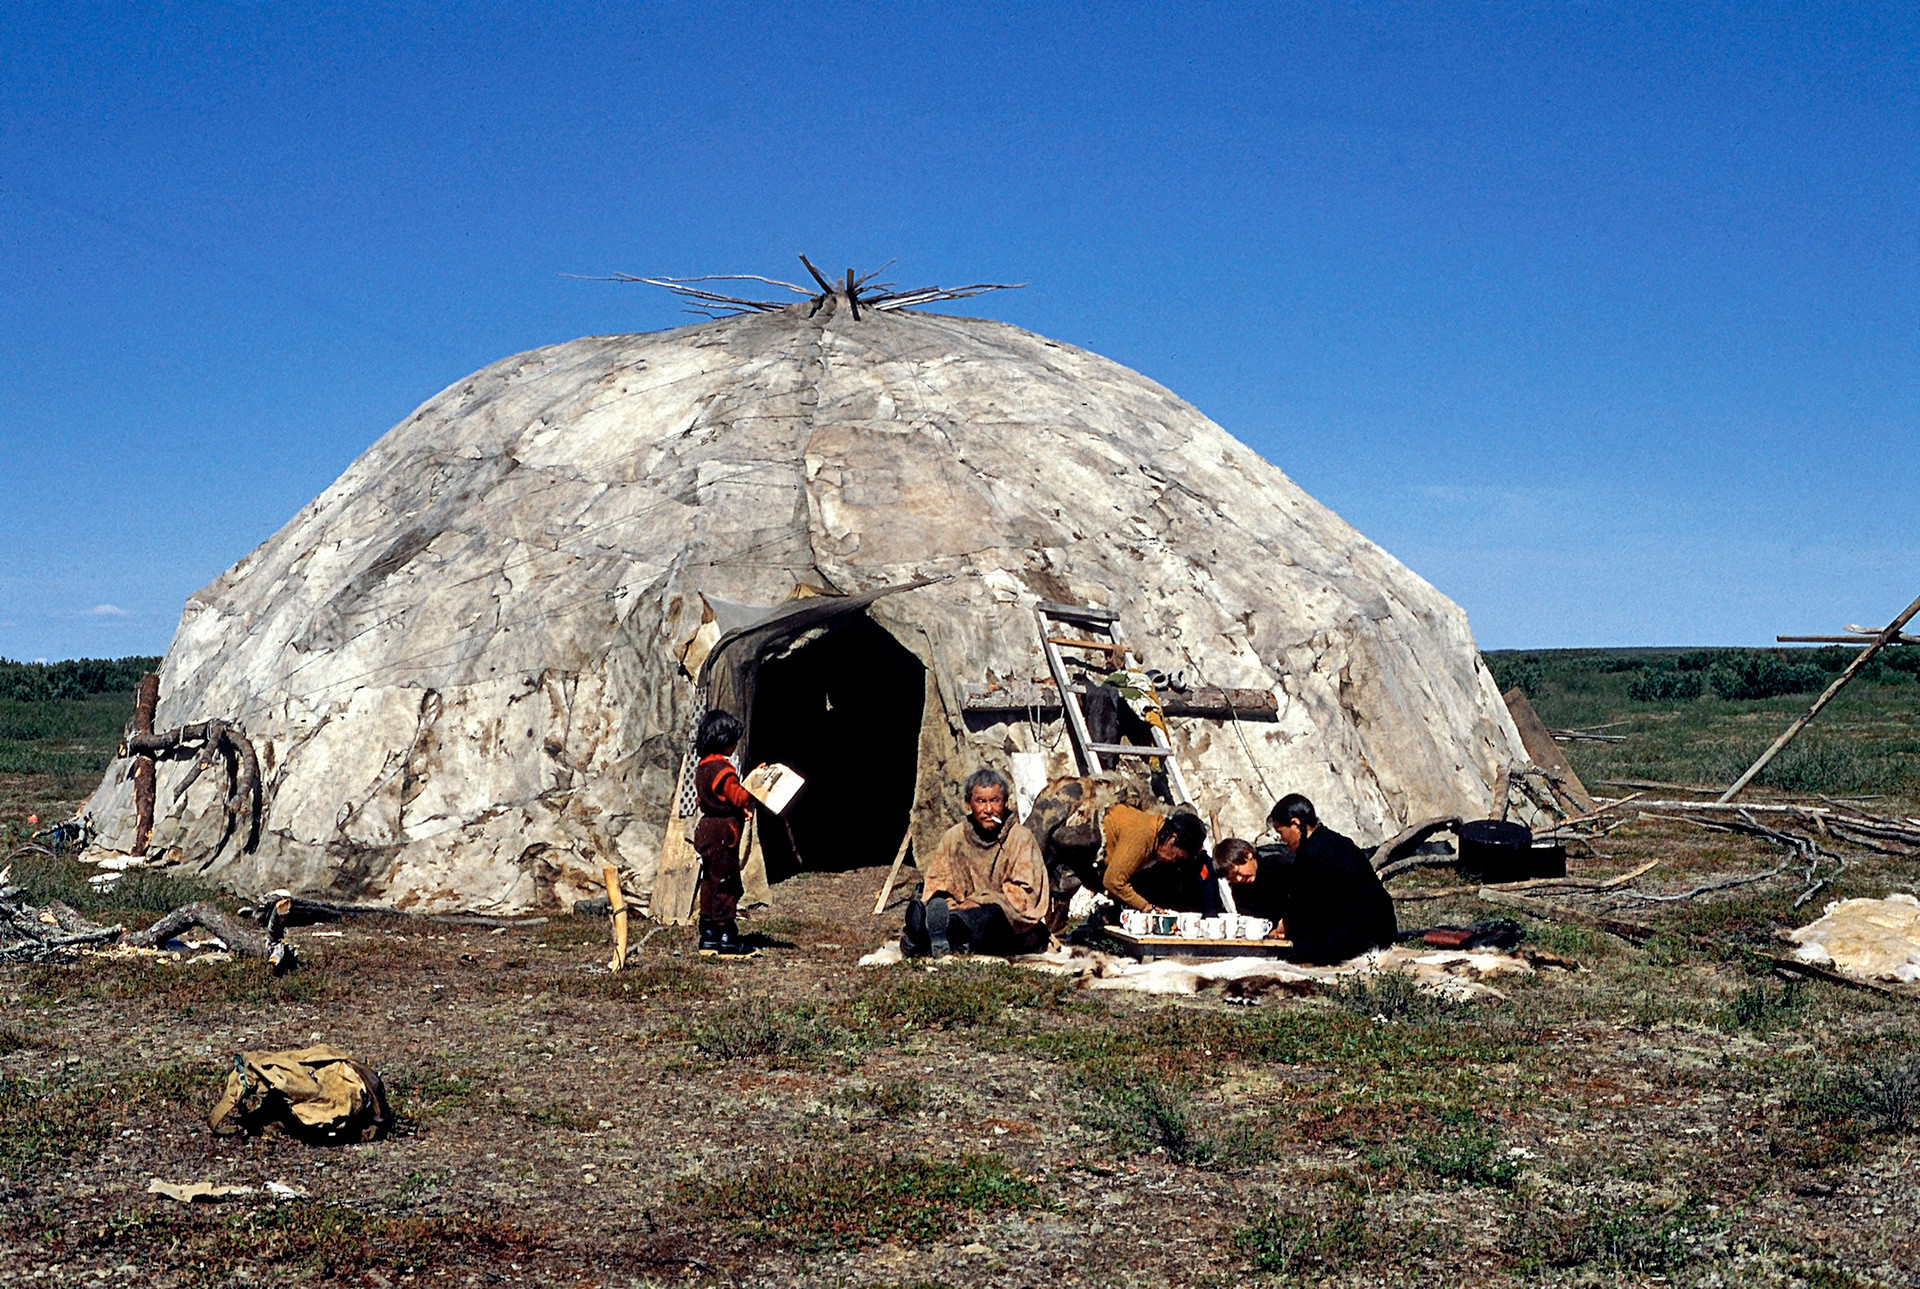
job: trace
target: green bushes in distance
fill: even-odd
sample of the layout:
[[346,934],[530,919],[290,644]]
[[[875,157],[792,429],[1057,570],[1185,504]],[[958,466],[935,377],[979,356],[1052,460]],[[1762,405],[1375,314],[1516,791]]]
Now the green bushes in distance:
[[1821,690],[1829,683],[1827,673],[1816,664],[1789,662],[1776,653],[1753,651],[1731,651],[1709,671],[1708,682],[1717,696],[1731,700],[1759,699]]
[[1677,669],[1658,668],[1649,670],[1641,670],[1627,683],[1626,694],[1629,699],[1640,702],[1675,702],[1688,701],[1700,697],[1704,690],[1704,679],[1698,670],[1685,671]]
[[43,702],[82,698],[92,694],[131,692],[136,688],[141,676],[157,669],[161,661],[159,657],[130,657],[119,659],[78,659],[51,663],[21,662],[0,658],[0,697],[18,702]]

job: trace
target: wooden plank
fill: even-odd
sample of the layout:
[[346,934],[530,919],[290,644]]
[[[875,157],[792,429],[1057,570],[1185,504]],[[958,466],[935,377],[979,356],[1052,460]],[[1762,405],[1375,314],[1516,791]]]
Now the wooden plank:
[[[1776,636],[1776,641],[1780,643],[1850,644],[1858,645],[1864,642],[1860,634],[1838,635]],[[1920,644],[1920,637],[1903,633],[1888,642],[1888,646]]]
[[1139,936],[1108,926],[1103,932],[1121,951],[1144,962],[1168,957],[1242,957],[1283,958],[1294,944],[1287,939],[1219,940],[1207,938]]
[[1729,802],[1742,791],[1763,768],[1801,732],[1823,708],[1866,664],[1878,651],[1900,635],[1903,629],[1920,611],[1920,598],[1916,598],[1897,618],[1872,639],[1871,643],[1854,659],[1814,701],[1808,711],[1794,721],[1775,741],[1717,800],[1722,803]]
[[[1159,695],[1163,711],[1169,716],[1226,719],[1268,720],[1277,718],[1279,705],[1271,691],[1204,687],[1186,691],[1174,691]],[[1060,711],[1059,691],[1050,683],[1016,681],[992,687],[972,681],[961,684],[963,710],[1028,715],[1037,712],[1050,715]],[[1069,691],[1079,696],[1086,692],[1086,686],[1070,685]]]
[[1035,607],[1038,612],[1063,620],[1084,623],[1106,624],[1117,622],[1120,616],[1116,611],[1052,602],[1041,602]]
[[1100,652],[1113,656],[1123,655],[1126,651],[1124,645],[1115,642],[1086,640],[1064,637],[1049,637],[1048,643],[1058,647]]
[[1578,808],[1574,813],[1591,813],[1595,808],[1595,802],[1570,765],[1549,731],[1537,715],[1523,691],[1516,687],[1504,694],[1504,700],[1517,728],[1526,751],[1533,762],[1548,773],[1550,782]]

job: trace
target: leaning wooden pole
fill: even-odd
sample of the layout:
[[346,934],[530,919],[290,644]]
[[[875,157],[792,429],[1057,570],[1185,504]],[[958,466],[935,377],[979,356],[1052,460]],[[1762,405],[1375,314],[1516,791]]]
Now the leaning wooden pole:
[[607,891],[614,936],[614,950],[609,969],[614,972],[622,971],[626,962],[629,938],[629,914],[621,887],[618,869],[613,865],[603,865],[603,880]]
[[1920,613],[1920,599],[1916,599],[1902,614],[1878,633],[1861,653],[1834,680],[1816,699],[1806,713],[1796,719],[1753,764],[1717,799],[1717,803],[1728,803],[1745,788],[1761,770],[1803,730],[1822,709],[1865,665],[1882,648],[1897,639],[1908,622]]
[[[130,854],[144,856],[147,850],[154,820],[156,797],[156,767],[154,754],[150,751],[135,753],[132,769],[135,810],[135,828]],[[150,673],[143,676],[138,686],[134,716],[134,732],[136,736],[153,734],[159,687],[159,675]]]

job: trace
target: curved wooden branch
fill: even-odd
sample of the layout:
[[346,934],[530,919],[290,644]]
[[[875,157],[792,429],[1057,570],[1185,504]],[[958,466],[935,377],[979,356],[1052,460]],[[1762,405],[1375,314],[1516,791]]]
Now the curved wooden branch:
[[146,930],[124,936],[123,943],[138,948],[161,948],[171,939],[193,926],[200,926],[220,939],[239,958],[268,958],[272,949],[266,936],[209,904],[202,902],[185,905],[167,914]]

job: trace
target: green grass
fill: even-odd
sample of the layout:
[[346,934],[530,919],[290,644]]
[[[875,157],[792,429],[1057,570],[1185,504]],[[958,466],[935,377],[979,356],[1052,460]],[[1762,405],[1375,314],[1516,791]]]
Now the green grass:
[[[1497,651],[1485,655],[1502,689],[1519,684],[1545,723],[1558,729],[1616,723],[1606,733],[1625,735],[1625,743],[1572,743],[1562,748],[1590,789],[1609,779],[1634,779],[1687,784],[1730,784],[1812,700],[1814,691],[1751,699],[1722,699],[1709,684],[1698,697],[1637,700],[1628,693],[1636,681],[1657,671],[1711,677],[1731,659],[1756,651],[1645,649]],[[1757,780],[1761,786],[1799,793],[1920,795],[1920,689],[1911,666],[1920,662],[1920,648],[1856,678]],[[1855,650],[1781,650],[1789,665],[1819,669],[1823,677],[1837,671]]]
[[867,1044],[867,1037],[844,1024],[835,1009],[808,1004],[782,1006],[761,998],[719,1007],[687,1026],[687,1035],[700,1053],[721,1060],[747,1061],[774,1068],[818,1067],[834,1060],[854,1060]]
[[1522,1209],[1516,1223],[1514,1250],[1523,1261],[1559,1268],[1587,1268],[1618,1276],[1624,1274],[1669,1275],[1693,1259],[1698,1242],[1724,1228],[1724,1222],[1709,1213],[1698,1196],[1673,1206],[1595,1202],[1571,1212],[1560,1212],[1544,1205]]
[[727,1178],[681,1180],[669,1192],[682,1220],[691,1224],[732,1226],[763,1240],[811,1252],[892,1240],[924,1245],[950,1235],[967,1215],[1038,1208],[1043,1200],[1036,1186],[995,1155],[947,1155],[937,1159],[829,1153],[758,1165]]
[[1010,1009],[1020,1008],[1059,1011],[1084,998],[1076,995],[1069,981],[1010,966],[960,966],[932,972],[904,965],[884,972],[862,990],[852,1005],[857,1016],[901,1028],[946,1029],[974,1027],[998,1021]]
[[1315,1283],[1356,1263],[1368,1260],[1377,1247],[1363,1200],[1357,1190],[1346,1189],[1331,1206],[1309,1208],[1271,1209],[1236,1233],[1233,1240],[1255,1270],[1274,1276],[1284,1283]]
[[333,1204],[305,1201],[257,1206],[235,1212],[204,1212],[197,1206],[112,1214],[82,1223],[51,1222],[43,1235],[48,1253],[64,1258],[107,1255],[143,1263],[163,1252],[167,1265],[192,1269],[188,1284],[250,1283],[259,1269],[270,1268],[282,1279],[335,1283],[384,1282],[394,1276],[412,1277],[451,1267],[529,1261],[546,1246],[541,1234],[489,1216],[388,1216]]
[[162,914],[189,902],[222,902],[220,893],[208,884],[162,870],[130,869],[111,888],[96,887],[88,880],[100,871],[67,856],[26,855],[13,860],[11,882],[26,889],[32,902],[40,906],[57,899],[97,921],[123,921],[130,929],[148,926]]
[[113,755],[125,726],[132,716],[133,694],[129,692],[92,694],[83,697],[40,701],[0,700],[0,774],[49,775],[64,783],[83,784],[83,791],[90,792]]
[[18,1179],[32,1178],[76,1155],[96,1152],[131,1105],[162,1108],[175,1113],[211,1105],[218,1095],[224,1077],[214,1065],[167,1063],[144,1070],[101,1078],[70,1074],[42,1080],[0,1074],[0,1175]]
[[1221,1143],[1206,1129],[1194,1106],[1201,1082],[1190,1075],[1164,1078],[1116,1066],[1087,1079],[1089,1102],[1083,1123],[1105,1133],[1116,1148],[1129,1154],[1160,1150],[1173,1162],[1194,1165],[1211,1164],[1221,1153]]
[[1439,1179],[1469,1186],[1512,1190],[1520,1175],[1521,1164],[1507,1155],[1498,1140],[1489,1134],[1467,1129],[1422,1136],[1414,1141],[1410,1154],[1412,1165]]
[[850,1109],[868,1112],[878,1118],[896,1120],[911,1118],[925,1106],[924,1088],[914,1079],[901,1078],[874,1083],[852,1085],[840,1090],[834,1097],[835,1102]]

